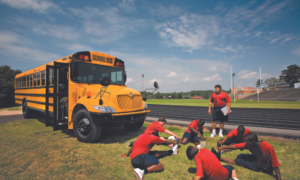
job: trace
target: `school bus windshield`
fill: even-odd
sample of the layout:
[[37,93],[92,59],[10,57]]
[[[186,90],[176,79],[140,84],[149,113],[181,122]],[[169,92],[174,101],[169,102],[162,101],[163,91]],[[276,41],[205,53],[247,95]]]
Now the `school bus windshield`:
[[113,67],[99,65],[81,62],[76,62],[76,67],[77,66],[76,70],[77,72],[72,75],[72,81],[75,82],[79,83],[83,83],[100,84],[100,79],[103,77],[109,77],[111,80],[111,84],[124,85],[124,69]]

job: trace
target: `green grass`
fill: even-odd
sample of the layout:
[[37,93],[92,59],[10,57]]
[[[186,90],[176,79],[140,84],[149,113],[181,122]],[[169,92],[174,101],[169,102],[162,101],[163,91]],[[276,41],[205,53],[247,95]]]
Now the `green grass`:
[[[123,158],[119,157],[120,154],[127,152],[129,142],[135,140],[145,129],[150,124],[146,123],[140,130],[133,132],[129,132],[121,127],[112,128],[104,131],[101,140],[97,143],[90,144],[78,142],[71,130],[57,131],[52,131],[52,127],[47,127],[39,121],[34,119],[15,121],[0,124],[0,179],[6,180],[17,179],[15,180],[30,179],[135,179],[129,157]],[[268,142],[274,147],[281,165],[280,169],[283,179],[296,179],[300,177],[299,165],[300,155],[300,144],[288,139],[276,139],[269,137],[260,137]],[[194,179],[196,167],[194,162],[187,159],[185,152],[187,147],[192,144],[187,145],[181,145],[179,152],[176,156],[171,156],[160,159],[165,168],[164,172],[158,173],[154,173],[145,175],[145,179],[176,179],[180,180],[185,179]],[[255,180],[260,179],[269,180],[273,180],[274,178],[263,173],[255,172],[235,166],[239,179]],[[209,133],[205,132],[204,134],[207,139],[207,150],[216,145],[216,141],[220,138],[208,139]],[[173,127],[165,127],[180,136],[184,134],[185,129]],[[225,157],[234,159],[241,152],[237,150],[222,155]],[[154,146],[153,150],[170,150],[165,146]],[[167,134],[162,133],[161,136],[167,138]],[[245,149],[242,153],[249,153]]]
[[[292,101],[262,101],[258,102],[254,100],[251,101],[247,100],[236,100],[235,102],[231,101],[231,107],[246,108],[268,108],[287,109],[300,109],[300,102]],[[151,99],[147,100],[148,105],[149,104],[169,105],[173,105],[192,106],[197,106],[208,107],[209,101],[209,100],[186,99],[185,99]]]
[[4,110],[13,111],[22,110],[22,106],[14,106],[12,107],[0,108],[0,111],[6,111]]

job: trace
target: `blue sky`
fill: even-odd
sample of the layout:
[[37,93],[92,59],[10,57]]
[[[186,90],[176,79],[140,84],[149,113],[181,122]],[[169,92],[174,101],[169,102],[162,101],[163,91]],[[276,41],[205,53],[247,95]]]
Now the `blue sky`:
[[50,0],[0,0],[0,65],[8,65],[15,69],[25,71],[73,53],[86,50],[97,51],[110,54],[124,60],[128,79],[126,85],[137,90],[142,90],[142,74],[144,74],[144,88],[153,88],[153,82],[157,81],[160,87],[159,92],[175,92],[214,89],[214,84],[221,84],[227,91],[230,87],[230,66],[236,74],[234,86],[247,86],[254,87],[259,75],[259,66],[262,71],[262,79],[279,76],[281,71],[289,65],[294,64],[300,65],[300,1],[296,0],[278,1],[229,1],[215,0],[207,1],[191,0],[187,1],[177,0],[162,1],[158,0],[145,1],[131,0],[114,0],[106,1],[90,0],[82,1],[76,0],[70,1],[62,0],[58,1]]

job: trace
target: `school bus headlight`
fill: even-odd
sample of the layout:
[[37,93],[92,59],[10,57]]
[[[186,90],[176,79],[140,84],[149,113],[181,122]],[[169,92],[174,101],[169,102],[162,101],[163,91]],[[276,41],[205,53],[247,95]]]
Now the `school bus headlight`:
[[106,106],[94,106],[95,109],[102,112],[109,113],[115,113],[115,111],[112,107]]
[[149,109],[148,108],[147,103],[144,104],[145,110]]

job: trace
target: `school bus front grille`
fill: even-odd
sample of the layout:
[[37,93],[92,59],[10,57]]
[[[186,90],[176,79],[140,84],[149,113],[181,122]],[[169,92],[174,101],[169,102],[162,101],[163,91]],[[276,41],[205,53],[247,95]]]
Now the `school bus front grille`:
[[120,109],[124,110],[133,109],[142,108],[142,96],[140,95],[134,95],[131,99],[129,95],[119,95],[118,97],[117,95],[118,104],[120,108]]

